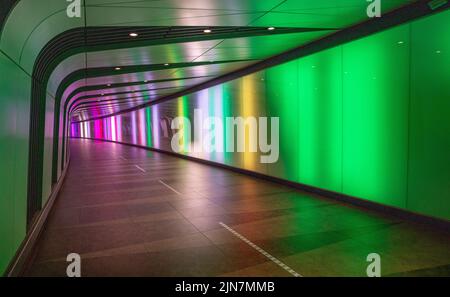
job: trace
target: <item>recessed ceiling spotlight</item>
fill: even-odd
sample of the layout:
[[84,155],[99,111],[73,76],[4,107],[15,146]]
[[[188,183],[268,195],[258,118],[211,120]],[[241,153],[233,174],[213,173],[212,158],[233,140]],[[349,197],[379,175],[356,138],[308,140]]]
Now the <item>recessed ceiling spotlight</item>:
[[139,35],[137,33],[133,32],[128,35],[131,37],[136,37]]
[[405,42],[403,41],[398,41],[398,44],[403,44]]
[[269,27],[266,29],[270,31],[275,30],[275,27]]
[[144,83],[147,83],[148,81],[149,80],[144,80]]
[[169,63],[165,63],[164,66],[169,66]]
[[202,32],[206,33],[210,33],[213,31],[210,29],[206,29]]
[[113,68],[116,70],[122,70],[120,69],[122,68],[118,67]]

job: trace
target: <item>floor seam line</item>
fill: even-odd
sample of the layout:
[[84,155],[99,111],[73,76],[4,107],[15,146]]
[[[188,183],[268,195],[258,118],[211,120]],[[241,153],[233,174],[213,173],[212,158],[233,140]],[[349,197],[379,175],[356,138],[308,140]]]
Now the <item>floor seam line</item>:
[[260,253],[273,262],[291,274],[295,277],[302,277],[302,275],[301,275],[284,263],[267,252],[252,242],[244,236],[239,233],[227,225],[222,222],[219,222],[219,224],[230,232],[235,236],[240,239]]
[[158,181],[169,189],[176,193],[177,194],[181,196],[182,196],[182,194],[172,187],[160,179]]
[[145,170],[138,165],[135,164],[134,166],[141,171],[145,173],[146,173],[146,170]]

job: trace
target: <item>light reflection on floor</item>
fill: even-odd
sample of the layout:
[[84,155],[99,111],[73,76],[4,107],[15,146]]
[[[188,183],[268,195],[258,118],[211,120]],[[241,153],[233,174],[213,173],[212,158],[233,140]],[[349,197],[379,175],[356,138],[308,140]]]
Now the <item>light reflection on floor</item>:
[[[284,263],[303,276],[366,276],[366,258],[369,253],[377,252],[381,256],[383,276],[406,275],[450,275],[450,234],[421,225],[406,222],[351,206],[224,170],[161,154],[117,144],[87,140],[73,140],[71,146],[71,166],[61,194],[54,207],[39,245],[35,260],[27,274],[37,276],[65,276],[67,264],[66,255],[73,252],[81,254],[83,276],[291,276],[288,272],[222,227],[218,222],[223,222]],[[176,193],[160,182],[161,180],[181,194]],[[145,173],[137,169],[135,165],[145,169]]]

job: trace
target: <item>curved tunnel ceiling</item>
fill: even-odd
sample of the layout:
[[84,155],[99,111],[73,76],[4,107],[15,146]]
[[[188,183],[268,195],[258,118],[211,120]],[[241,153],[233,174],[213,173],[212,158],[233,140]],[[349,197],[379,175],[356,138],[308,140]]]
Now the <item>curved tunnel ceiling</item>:
[[[86,119],[115,112],[135,106],[201,83],[319,38],[339,29],[365,20],[367,2],[359,0],[329,0],[309,1],[287,0],[200,0],[186,1],[84,0],[81,18],[68,18],[66,14],[67,1],[57,0],[20,0],[15,6],[3,29],[0,42],[0,49],[14,60],[28,73],[36,72],[44,84],[41,95],[46,93],[57,101],[62,100],[60,112],[65,115],[66,107],[73,113],[74,119]],[[391,10],[413,1],[397,0],[383,1],[383,11]],[[39,59],[46,61],[45,69],[37,69]],[[42,49],[46,46],[48,50],[44,57]],[[129,36],[131,32],[138,33],[136,37]],[[267,30],[272,26],[276,30]]]
[[[274,54],[274,50],[280,47],[279,43],[297,45],[299,41],[318,36],[326,30],[320,29],[286,28],[270,31],[266,28],[252,27],[209,27],[213,32],[207,34],[203,33],[204,27],[190,27],[186,37],[177,32],[186,30],[181,27],[164,28],[167,32],[164,37],[154,40],[144,35],[143,30],[151,31],[153,28],[138,29],[132,28],[124,32],[113,27],[109,33],[116,35],[118,31],[126,40],[117,40],[115,44],[109,44],[113,47],[123,46],[124,48],[95,51],[86,53],[87,65],[91,66],[86,69],[88,78],[102,78],[103,87],[99,89],[99,93],[115,93],[121,91],[105,88],[108,84],[144,81],[164,80],[188,78],[199,78],[196,80],[172,81],[172,87],[177,88],[181,85],[187,87],[243,67]],[[267,50],[257,52],[235,47],[236,41],[241,43],[242,39],[264,43]],[[138,37],[132,39],[128,35],[130,31],[139,33]],[[279,46],[269,38],[279,34],[281,39],[275,39]],[[153,94],[157,97],[167,94],[168,82],[164,86],[165,94]],[[219,55],[210,53],[214,50],[223,52]],[[225,43],[223,48],[218,48],[219,43]],[[156,45],[139,46],[143,43]],[[156,84],[152,89],[161,89]],[[232,46],[226,44],[231,41]],[[130,94],[133,89],[129,89]],[[166,44],[160,45],[161,42]]]

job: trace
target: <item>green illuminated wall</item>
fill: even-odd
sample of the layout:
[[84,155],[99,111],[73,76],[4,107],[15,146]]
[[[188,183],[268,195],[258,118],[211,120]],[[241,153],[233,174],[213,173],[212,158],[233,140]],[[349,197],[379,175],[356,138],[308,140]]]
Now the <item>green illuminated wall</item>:
[[299,107],[298,94],[299,79],[298,64],[297,60],[280,66],[271,68],[266,70],[266,76],[267,116],[272,117],[279,117],[280,121],[280,131],[279,136],[280,140],[280,160],[276,163],[268,166],[268,174],[274,176],[283,178],[288,177],[294,181],[298,179],[298,164],[300,155],[298,154],[299,150],[299,144],[295,134],[299,126],[300,118],[298,114]]
[[342,192],[342,150],[343,146],[342,117],[342,94],[343,90],[342,83],[342,48],[338,47],[298,60],[299,82],[298,86],[299,92],[298,99],[299,105],[298,109],[299,127],[296,133],[298,140],[298,154],[299,158],[298,165],[298,177],[296,181],[317,187],[339,192]]
[[[188,117],[193,123],[194,109],[203,110],[203,117],[214,116],[224,120],[228,117],[280,117],[280,155],[277,163],[261,164],[259,152],[209,153],[188,152],[189,143],[183,143],[183,154],[250,170],[296,182],[435,217],[450,220],[450,11],[435,15],[274,67],[174,100],[150,107],[150,113],[161,118]],[[152,146],[164,150],[171,150],[170,137],[164,136],[160,125],[152,125],[151,141],[137,142],[135,135],[140,135],[149,124],[135,122],[136,130],[122,129],[120,141]],[[93,135],[95,131],[87,131],[94,126],[83,123],[76,131],[85,130],[80,136]],[[238,138],[225,129],[223,137],[225,144]],[[139,117],[132,114],[123,114],[121,122],[126,123]],[[247,148],[251,140],[246,136]],[[158,118],[151,118],[158,123]],[[196,139],[191,139],[192,146]]]
[[0,276],[4,271],[25,237],[26,229],[27,199],[28,157],[29,102],[31,86],[31,77],[27,74],[1,52],[0,53],[0,175]]
[[407,205],[408,209],[417,212],[450,219],[450,68],[450,10],[432,17],[417,21],[411,24],[411,63],[409,135],[409,149]]
[[343,50],[343,152],[342,161],[343,193],[402,208],[406,207],[407,160],[409,82],[410,43],[409,38],[410,25],[404,25],[394,29],[344,45]]
[[[29,149],[29,120],[31,76],[0,51],[0,74],[7,73],[1,77],[0,82],[0,194],[0,275],[2,275],[24,239],[26,234],[27,214],[28,159]],[[47,105],[44,160],[42,205],[44,205],[51,193],[51,179],[53,128],[53,99],[50,95],[47,99]]]

